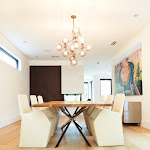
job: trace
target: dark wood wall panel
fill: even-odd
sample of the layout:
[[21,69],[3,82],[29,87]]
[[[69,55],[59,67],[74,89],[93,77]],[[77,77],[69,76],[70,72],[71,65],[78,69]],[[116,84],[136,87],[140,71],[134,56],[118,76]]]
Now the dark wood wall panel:
[[61,67],[59,66],[31,66],[30,69],[30,95],[42,95],[43,97],[45,102],[50,101],[62,101],[64,100],[64,96],[65,95],[61,94]]

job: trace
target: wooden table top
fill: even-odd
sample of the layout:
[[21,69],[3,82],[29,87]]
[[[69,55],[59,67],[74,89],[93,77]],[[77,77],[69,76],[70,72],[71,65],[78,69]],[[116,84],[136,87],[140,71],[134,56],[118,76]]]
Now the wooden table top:
[[49,102],[42,103],[40,104],[35,104],[31,106],[34,107],[82,107],[97,106],[101,107],[104,106],[113,106],[113,104],[109,104],[98,102],[84,101],[51,101]]

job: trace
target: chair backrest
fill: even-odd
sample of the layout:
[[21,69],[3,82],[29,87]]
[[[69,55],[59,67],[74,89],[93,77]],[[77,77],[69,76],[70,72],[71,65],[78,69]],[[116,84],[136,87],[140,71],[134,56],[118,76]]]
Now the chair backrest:
[[[108,103],[112,104],[113,100],[113,95],[108,95],[106,99],[106,102],[104,103]],[[110,106],[106,106],[103,108],[108,109],[110,109],[110,111],[112,107]]]
[[38,104],[38,102],[36,96],[37,95],[30,95],[31,104],[33,105],[34,104]]
[[43,97],[39,95],[40,96],[37,96],[39,104],[44,103],[43,98]]
[[[37,95],[30,95],[31,105],[38,104],[38,102],[36,96]],[[32,107],[33,110],[39,110],[39,107]]]
[[27,113],[31,112],[30,105],[29,107],[29,102],[27,96],[28,95],[18,95],[18,101],[20,113],[21,115]]
[[101,96],[100,98],[100,102],[104,103],[105,101],[105,96]]
[[125,94],[121,93],[123,94],[116,94],[113,107],[112,111],[119,112],[120,112],[121,116],[122,115],[123,109],[125,98]]

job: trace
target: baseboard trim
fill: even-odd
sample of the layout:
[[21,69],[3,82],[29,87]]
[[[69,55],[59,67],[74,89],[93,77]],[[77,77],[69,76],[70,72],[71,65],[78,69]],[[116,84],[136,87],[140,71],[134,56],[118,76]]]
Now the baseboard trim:
[[0,124],[0,128],[2,128],[15,122],[20,120],[20,116],[17,116],[10,118],[6,120],[1,121]]
[[150,129],[150,121],[148,121],[142,120],[141,126],[145,128]]

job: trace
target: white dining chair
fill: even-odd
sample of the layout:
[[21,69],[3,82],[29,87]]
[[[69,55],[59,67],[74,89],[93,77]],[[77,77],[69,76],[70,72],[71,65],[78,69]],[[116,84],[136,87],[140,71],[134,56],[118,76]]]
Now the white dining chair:
[[[91,114],[94,108],[95,107],[90,107],[85,111],[83,112],[84,118],[87,128],[90,134],[91,133],[92,134],[89,122],[90,113]],[[100,98],[100,102],[103,103],[105,102],[106,98],[105,96],[101,96]],[[99,107],[102,108],[104,107]]]
[[92,134],[94,138],[94,139],[98,146],[111,146],[124,145],[124,141],[122,123],[122,113],[125,97],[125,95],[123,94],[117,94],[115,97],[114,106],[112,110],[112,111],[106,109],[98,108],[100,107],[95,107],[90,116],[89,122],[91,129]]
[[92,112],[94,108],[95,107],[88,107],[83,113],[84,118],[87,128],[90,134],[91,132],[91,131],[89,123],[89,118],[88,118]]
[[38,95],[37,98],[38,98],[38,102],[39,104],[44,103],[43,98],[42,96]]
[[115,100],[113,106],[112,111],[120,113],[121,118],[122,117],[123,109],[125,99],[125,95],[123,94],[118,94],[115,96]]
[[[100,102],[103,103],[105,103],[106,99],[106,96],[101,96],[100,98]],[[104,107],[99,107],[102,108]]]
[[[59,120],[60,114],[57,110],[57,109],[53,107],[49,107],[51,108],[48,108],[51,112],[53,114],[54,120],[55,124],[54,122],[55,126],[55,128],[54,126],[56,132],[56,128],[57,130]],[[39,104],[44,103],[43,97],[40,95],[37,96]],[[46,107],[45,106],[45,108],[46,108]],[[54,133],[53,134],[54,136]]]
[[104,103],[106,99],[106,97],[105,96],[101,96],[100,98],[100,102]]
[[20,138],[19,147],[35,147],[39,148],[46,147],[48,144],[50,140],[51,136],[53,121],[54,120],[53,117],[46,109],[34,111],[31,111],[28,99],[26,95],[18,95],[18,101],[21,118],[21,123]]
[[18,95],[18,102],[20,113],[21,115],[26,113],[30,113],[31,111],[31,107],[30,109],[29,102],[27,96],[28,95]]
[[[38,103],[36,95],[30,95],[31,105],[38,104]],[[32,109],[33,111],[38,110],[40,110],[40,108],[38,107],[32,107]]]
[[[113,95],[108,95],[106,99],[106,102],[104,103],[112,104],[113,102]],[[103,108],[110,110],[112,109],[112,106],[106,106]]]

